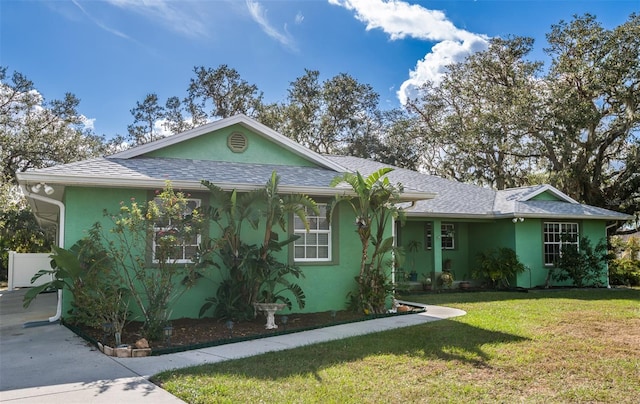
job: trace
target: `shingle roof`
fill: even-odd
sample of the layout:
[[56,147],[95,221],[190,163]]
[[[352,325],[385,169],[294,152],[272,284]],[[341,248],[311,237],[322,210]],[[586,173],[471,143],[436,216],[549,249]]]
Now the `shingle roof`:
[[216,183],[224,183],[243,184],[260,186],[264,184],[274,170],[280,175],[280,184],[285,185],[311,187],[328,187],[331,181],[338,173],[330,169],[299,166],[289,166],[270,164],[241,163],[167,158],[146,158],[142,157],[129,159],[109,158],[99,158],[61,165],[30,171],[32,173],[67,177],[112,178],[116,180],[153,180],[190,181],[197,183],[204,179]]
[[[462,183],[441,178],[436,176],[420,173],[410,170],[394,167],[394,170],[387,175],[392,182],[399,182],[405,186],[421,191],[438,193],[435,199],[420,201],[409,211],[409,215],[448,215],[452,216],[461,215],[471,216],[476,215],[480,216],[492,213],[495,191],[490,189]],[[347,156],[330,156],[328,157],[341,165],[354,171],[359,171],[364,175],[368,175],[383,167],[391,167],[388,165],[360,158]]]
[[[577,203],[558,190],[548,185],[538,185],[508,189],[499,191],[445,179],[435,176],[395,167],[388,175],[390,180],[421,191],[438,193],[436,198],[417,202],[415,206],[408,211],[408,216],[472,217],[517,217],[575,218],[617,220],[627,220],[630,216],[605,209]],[[353,171],[360,171],[364,176],[388,165],[360,158],[347,156],[328,156],[333,161]],[[565,201],[530,200],[530,198],[543,191],[550,191]]]
[[[141,183],[147,181],[161,183],[167,180],[191,184],[198,187],[202,178],[218,184],[262,186],[274,170],[279,174],[281,186],[302,187],[332,192],[329,187],[332,180],[341,173],[327,168],[227,162],[182,159],[137,157],[133,158],[111,158],[94,159],[29,171],[21,175],[29,180],[37,178],[55,178],[62,184],[89,184],[93,181],[97,184],[122,184]],[[547,188],[560,196],[565,195],[551,186],[545,185],[517,188],[500,191],[457,182],[401,168],[395,167],[388,175],[390,181],[402,183],[406,190],[437,194],[436,198],[419,201],[407,211],[409,216],[425,217],[478,218],[512,217],[585,218],[616,220],[626,220],[629,216],[605,209],[579,204],[567,197],[568,202],[529,199]],[[388,165],[360,158],[347,156],[323,156],[339,167],[343,167],[345,171],[358,171],[364,175],[368,175]]]

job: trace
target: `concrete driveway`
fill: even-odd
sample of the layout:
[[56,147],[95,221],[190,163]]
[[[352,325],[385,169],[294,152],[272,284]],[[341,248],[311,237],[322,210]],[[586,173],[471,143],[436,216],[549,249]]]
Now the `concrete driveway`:
[[53,293],[41,294],[27,310],[22,308],[22,300],[26,289],[12,291],[0,291],[0,402],[23,403],[61,402],[68,403],[184,403],[182,401],[156,386],[113,358],[97,353],[95,349],[65,327],[58,324],[53,324],[31,327],[24,327],[25,323],[46,320],[55,314],[57,294]]
[[135,358],[116,358],[101,354],[65,327],[55,324],[24,328],[25,322],[49,319],[55,312],[56,294],[40,295],[28,310],[21,308],[24,291],[0,292],[0,402],[31,403],[53,402],[76,403],[180,403],[184,402],[146,380],[151,376],[165,370],[218,362],[271,352],[280,351],[302,346],[436,321],[464,315],[464,311],[447,307],[423,305],[426,311],[415,315],[387,317],[312,330],[158,356]]

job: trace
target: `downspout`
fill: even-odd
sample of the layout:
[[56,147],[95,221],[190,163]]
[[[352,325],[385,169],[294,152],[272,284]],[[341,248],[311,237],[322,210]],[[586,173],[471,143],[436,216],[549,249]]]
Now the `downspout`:
[[[60,248],[64,248],[65,220],[65,205],[60,201],[37,194],[28,191],[27,187],[23,185],[23,190],[26,196],[29,198],[58,206],[59,210],[58,241],[58,245]],[[61,318],[62,310],[62,291],[60,288],[57,293],[57,306],[55,315],[49,318],[49,322],[56,322]]]

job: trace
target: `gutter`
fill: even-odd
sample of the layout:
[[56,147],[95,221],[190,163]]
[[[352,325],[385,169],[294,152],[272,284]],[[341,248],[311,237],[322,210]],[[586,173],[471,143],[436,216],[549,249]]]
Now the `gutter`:
[[[65,220],[65,216],[66,210],[65,206],[61,201],[30,192],[25,184],[21,187],[26,197],[29,198],[58,206],[60,215],[59,214],[58,234],[58,245],[60,248],[64,248]],[[62,310],[62,290],[58,290],[57,295],[57,306],[55,315],[48,319],[49,322],[56,322],[61,318]]]

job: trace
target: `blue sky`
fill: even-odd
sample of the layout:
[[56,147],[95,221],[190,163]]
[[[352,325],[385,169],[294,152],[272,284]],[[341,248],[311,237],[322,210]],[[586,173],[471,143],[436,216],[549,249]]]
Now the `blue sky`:
[[381,0],[215,0],[92,0],[46,1],[1,0],[0,5],[0,65],[8,67],[9,72],[18,71],[30,78],[47,100],[63,97],[66,92],[74,93],[81,101],[79,109],[96,134],[110,136],[127,134],[127,125],[133,122],[129,110],[149,93],[156,92],[162,103],[170,96],[184,97],[195,65],[216,68],[223,63],[237,70],[243,79],[259,87],[267,102],[284,101],[289,83],[304,74],[305,68],[319,71],[323,80],[346,72],[362,83],[370,84],[379,95],[383,109],[397,107],[412,88],[428,79],[436,79],[443,66],[485,46],[489,37],[513,35],[532,36],[536,41],[532,59],[544,60],[545,35],[553,24],[577,14],[592,13],[608,29],[624,23],[631,13],[640,11],[640,1],[614,0],[508,0],[389,1]]

